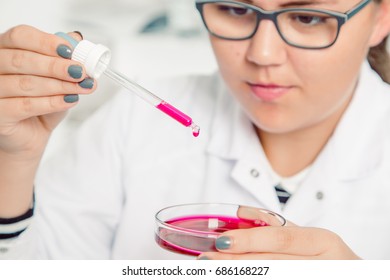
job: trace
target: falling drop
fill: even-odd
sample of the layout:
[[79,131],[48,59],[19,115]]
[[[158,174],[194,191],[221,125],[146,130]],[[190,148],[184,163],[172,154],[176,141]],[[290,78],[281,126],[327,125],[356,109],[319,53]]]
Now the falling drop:
[[196,137],[198,137],[200,133],[200,127],[196,125],[192,125],[191,127],[192,127],[193,136]]

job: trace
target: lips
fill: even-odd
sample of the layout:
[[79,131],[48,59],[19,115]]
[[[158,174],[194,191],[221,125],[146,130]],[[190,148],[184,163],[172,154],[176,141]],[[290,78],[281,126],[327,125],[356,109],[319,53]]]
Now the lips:
[[270,102],[282,97],[283,96],[289,92],[292,87],[290,86],[284,86],[273,84],[253,84],[249,83],[249,85],[253,94],[257,97],[266,102]]

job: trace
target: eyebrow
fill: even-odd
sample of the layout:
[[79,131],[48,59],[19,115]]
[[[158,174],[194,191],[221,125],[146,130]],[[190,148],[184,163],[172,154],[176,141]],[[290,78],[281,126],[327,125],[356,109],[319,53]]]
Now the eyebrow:
[[[339,2],[336,0],[293,0],[288,2],[280,4],[280,6],[282,8],[294,6],[308,6],[322,4],[333,4]],[[256,5],[256,1],[250,0],[238,0],[238,2],[242,2],[253,5]]]
[[308,1],[304,0],[302,1],[293,1],[285,3],[280,5],[281,7],[296,6],[308,6],[312,5],[327,4],[333,4],[337,2],[338,1],[332,0],[314,0]]

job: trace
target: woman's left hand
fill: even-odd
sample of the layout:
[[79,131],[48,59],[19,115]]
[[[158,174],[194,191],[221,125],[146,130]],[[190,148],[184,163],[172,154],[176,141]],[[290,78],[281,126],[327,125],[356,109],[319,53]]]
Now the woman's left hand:
[[299,260],[318,259],[329,259],[333,260],[340,259],[360,259],[344,242],[338,235],[328,230],[317,228],[299,227],[291,224],[283,227],[277,227],[271,226],[234,230],[226,232],[219,237],[216,241],[216,246],[219,252],[209,252],[201,254],[198,259],[224,260],[231,259],[235,260],[242,259],[250,260],[259,259],[284,259],[288,260],[295,259]]

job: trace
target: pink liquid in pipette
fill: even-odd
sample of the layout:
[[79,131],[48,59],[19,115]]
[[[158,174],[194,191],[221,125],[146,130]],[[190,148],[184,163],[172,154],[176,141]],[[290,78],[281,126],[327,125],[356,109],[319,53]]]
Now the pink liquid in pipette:
[[[167,228],[159,228],[158,233],[155,237],[158,244],[163,248],[177,253],[197,256],[203,252],[214,251],[218,251],[215,247],[215,240],[218,233],[222,233],[228,230],[253,228],[254,227],[268,226],[268,224],[263,221],[242,219],[236,217],[213,215],[204,215],[200,216],[188,216],[170,220],[165,222],[166,223],[181,228],[181,231],[177,231]],[[194,234],[194,232],[202,232],[202,234]],[[214,220],[211,224],[210,219]],[[210,224],[214,225],[210,228]],[[204,233],[206,232],[211,234]]]
[[[155,107],[157,108],[174,119],[182,124],[187,127],[191,126],[193,123],[191,117],[188,116],[179,110],[168,103],[164,101],[159,104]],[[194,126],[193,129],[193,135],[194,137],[198,137],[200,132],[200,130],[198,126]]]

